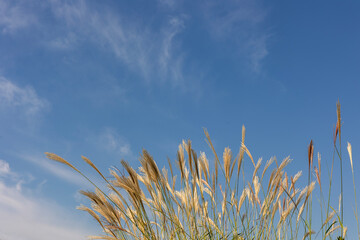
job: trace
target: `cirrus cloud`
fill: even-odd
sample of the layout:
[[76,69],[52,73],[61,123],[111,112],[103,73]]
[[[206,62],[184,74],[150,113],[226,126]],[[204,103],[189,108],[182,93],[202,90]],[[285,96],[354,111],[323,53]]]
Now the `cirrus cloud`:
[[2,29],[2,33],[5,34],[9,33],[13,33],[20,29],[25,28],[37,22],[37,19],[35,15],[28,11],[27,12],[26,1],[12,1],[0,0],[0,29]]
[[43,110],[48,108],[50,105],[48,101],[44,99],[39,97],[34,89],[30,86],[21,87],[9,80],[4,77],[0,76],[0,107],[5,108],[19,109],[27,115],[29,116],[33,116],[39,113]]

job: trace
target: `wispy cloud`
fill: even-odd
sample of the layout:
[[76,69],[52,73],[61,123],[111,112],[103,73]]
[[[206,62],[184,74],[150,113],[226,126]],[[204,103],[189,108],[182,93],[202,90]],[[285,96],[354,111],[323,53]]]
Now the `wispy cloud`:
[[5,161],[1,159],[0,160],[0,176],[2,175],[6,175],[10,174],[10,169],[9,164]]
[[26,174],[28,175],[21,176],[17,173],[11,170],[9,163],[7,161],[0,159],[0,182],[3,180],[8,180],[5,182],[10,182],[15,183],[14,186],[18,191],[21,191],[23,184],[32,182],[34,179],[34,177],[30,174]]
[[[31,189],[26,189],[26,194],[24,189],[17,187],[22,183],[18,180],[13,183],[0,179],[0,239],[9,240],[46,240],[48,239],[61,240],[65,239],[72,240],[86,239],[86,236],[91,234],[88,229],[85,229],[84,225],[78,223],[80,219],[63,208],[54,203],[41,198],[32,196],[36,192]],[[2,160],[3,165],[6,165],[7,171],[11,171],[8,163]]]
[[171,8],[175,8],[175,6],[181,1],[179,0],[157,0],[160,5],[163,6],[173,9]]
[[77,38],[75,34],[70,32],[65,36],[57,37],[57,38],[50,40],[47,44],[51,49],[58,50],[66,50],[73,49],[75,46],[77,42]]
[[47,159],[43,156],[33,156],[26,154],[28,155],[21,155],[17,156],[22,159],[30,162],[33,163],[47,171],[47,172],[52,174],[70,183],[75,184],[78,186],[82,187],[87,186],[91,186],[85,179],[71,169],[51,161]]
[[267,42],[269,38],[269,35],[262,35],[249,40],[249,48],[250,62],[252,69],[256,72],[260,72],[261,68],[261,63],[264,58],[268,55]]
[[23,112],[28,116],[33,116],[39,113],[43,110],[48,108],[50,106],[48,101],[39,97],[36,92],[31,86],[21,87],[17,85],[11,81],[1,76],[0,77],[0,107],[5,108],[14,108],[18,109]]
[[163,31],[163,41],[161,47],[161,51],[159,55],[159,63],[161,71],[163,77],[169,76],[173,79],[174,83],[181,84],[183,78],[182,71],[182,67],[183,57],[179,56],[177,59],[173,59],[173,46],[175,37],[183,31],[185,27],[184,18],[174,17],[169,20],[167,28]]
[[0,30],[1,28],[3,34],[9,33],[13,33],[19,29],[25,28],[26,27],[36,22],[37,22],[36,16],[30,13],[30,12],[26,10],[26,4],[23,4],[27,1],[12,1],[0,0]]
[[244,0],[232,0],[225,3],[220,3],[216,1],[210,0],[202,7],[209,31],[214,38],[220,41],[225,41],[235,43],[237,46],[237,52],[243,56],[245,55],[248,60],[249,65],[253,71],[258,72],[261,70],[261,62],[268,54],[268,41],[271,36],[268,31],[264,26],[267,14],[267,12],[260,1]]
[[[107,54],[111,54],[131,73],[141,78],[146,84],[161,83],[169,83],[174,87],[184,90],[192,88],[186,83],[201,79],[203,74],[190,66],[187,52],[182,43],[182,33],[186,31],[188,18],[186,14],[182,14],[181,11],[173,11],[180,3],[172,0],[159,0],[153,2],[163,7],[162,20],[140,18],[119,9],[115,10],[104,4],[99,4],[95,1],[73,0],[74,1],[53,0],[42,3],[39,9],[23,7],[26,1],[15,1],[10,4],[3,0],[0,0],[2,11],[6,13],[0,23],[3,31],[18,30],[31,26],[37,27],[32,29],[42,36],[39,46],[43,46],[49,49],[59,51],[66,51],[79,49],[84,45],[93,47]],[[10,25],[7,20],[11,8],[14,13],[12,17],[14,24]],[[51,24],[39,20],[44,14],[50,18]],[[16,17],[27,19],[23,24],[15,22]]]
[[[128,69],[138,74],[148,82],[158,79],[165,81],[169,81],[177,85],[184,80],[183,74],[184,70],[182,65],[184,54],[176,54],[182,51],[174,47],[173,43],[178,35],[185,29],[185,19],[184,15],[169,17],[167,21],[160,26],[153,26],[150,22],[145,22],[120,13],[116,13],[107,8],[95,9],[87,2],[80,0],[70,2],[66,2],[58,0],[52,0],[52,7],[54,14],[58,20],[64,23],[72,34],[72,38],[92,41],[97,47],[102,48],[106,52],[108,48]],[[67,39],[56,39],[51,43],[58,48],[62,48],[64,45],[68,47],[70,42],[74,42]],[[164,4],[172,5],[172,1],[165,1]],[[153,27],[157,27],[155,32]]]
[[131,150],[131,146],[130,145],[125,138],[118,134],[115,130],[110,128],[106,128],[106,129],[102,131],[98,137],[96,139],[97,144],[107,151],[112,152],[118,154],[122,157],[131,157],[133,154]]

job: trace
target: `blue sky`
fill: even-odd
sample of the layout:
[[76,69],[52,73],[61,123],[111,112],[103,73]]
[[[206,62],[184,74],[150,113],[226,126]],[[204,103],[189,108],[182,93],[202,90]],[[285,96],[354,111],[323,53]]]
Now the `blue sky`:
[[[322,154],[324,179],[326,183],[326,166],[331,162],[333,130],[336,119],[336,100],[341,99],[343,121],[343,146],[348,140],[353,146],[354,168],[359,170],[358,153],[360,146],[360,97],[358,93],[360,89],[360,28],[360,3],[356,1],[262,1],[258,0],[200,1],[171,0],[143,1],[85,1],[79,0],[21,1],[0,0],[0,213],[0,238],[7,240],[35,239],[42,240],[55,235],[55,239],[79,239],[88,234],[97,234],[100,230],[89,216],[73,209],[81,203],[86,202],[76,191],[91,188],[87,183],[68,169],[44,158],[44,151],[57,153],[81,168],[91,176],[96,176],[81,161],[80,155],[88,156],[105,173],[110,166],[119,166],[121,159],[128,160],[134,168],[138,166],[137,158],[144,147],[155,157],[160,167],[164,165],[167,157],[175,159],[177,147],[182,139],[191,139],[196,150],[211,153],[204,139],[203,128],[208,128],[217,150],[221,153],[227,145],[237,153],[241,139],[241,126],[245,124],[247,131],[246,144],[255,158],[263,157],[265,161],[274,155],[281,159],[289,155],[294,160],[288,169],[291,174],[307,169],[307,149],[310,139],[314,139],[315,151]],[[345,224],[349,226],[354,221],[352,183],[351,174],[345,174],[345,201],[352,201],[345,208]],[[344,148],[344,171],[350,172],[350,165]],[[356,232],[354,225],[349,231],[350,236]],[[334,182],[335,192],[340,186]]]

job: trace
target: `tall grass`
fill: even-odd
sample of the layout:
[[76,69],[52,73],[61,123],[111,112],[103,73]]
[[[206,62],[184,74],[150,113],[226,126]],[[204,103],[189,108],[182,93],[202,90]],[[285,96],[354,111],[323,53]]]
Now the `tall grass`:
[[[91,202],[90,206],[80,206],[79,209],[88,212],[98,223],[104,232],[103,236],[91,236],[92,239],[252,239],[310,239],[319,238],[324,239],[345,238],[347,228],[343,226],[343,194],[341,173],[340,207],[338,211],[330,205],[334,160],[330,176],[328,200],[324,201],[321,179],[321,157],[318,153],[318,166],[313,166],[314,145],[312,140],[308,150],[308,184],[301,187],[298,181],[302,175],[301,171],[290,177],[285,168],[292,162],[288,157],[279,162],[274,156],[264,164],[261,158],[255,161],[245,143],[245,128],[243,127],[241,144],[238,154],[234,155],[229,148],[225,148],[221,157],[216,152],[208,132],[204,130],[207,141],[212,152],[212,162],[203,151],[198,155],[192,147],[191,141],[184,141],[179,145],[176,162],[168,161],[168,167],[160,169],[151,155],[144,149],[140,157],[141,167],[136,171],[125,161],[121,161],[123,171],[116,168],[110,169],[111,177],[106,178],[88,158],[82,157],[99,175],[107,185],[107,189],[102,189],[95,184],[73,165],[64,159],[52,153],[46,153],[48,158],[62,163],[72,168],[92,183],[95,187],[95,191],[81,191]],[[321,214],[321,223],[314,225],[312,221],[314,189],[318,183],[320,188],[319,207]],[[340,105],[337,108],[338,115],[337,128],[334,139],[334,153],[339,157],[342,171]],[[352,151],[350,143],[348,149],[353,177],[355,199],[356,203],[356,192],[352,158]],[[356,204],[355,214],[359,234],[358,212]],[[251,161],[251,168],[245,168],[244,161]],[[339,135],[339,148],[335,143]],[[314,174],[316,180],[311,179]]]

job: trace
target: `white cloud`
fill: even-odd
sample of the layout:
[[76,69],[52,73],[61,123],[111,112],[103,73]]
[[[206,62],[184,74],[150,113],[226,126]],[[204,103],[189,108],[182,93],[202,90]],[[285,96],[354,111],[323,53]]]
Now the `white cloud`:
[[59,37],[48,42],[48,46],[52,49],[59,50],[66,50],[71,49],[76,45],[77,39],[75,34],[73,33],[69,33],[64,37]]
[[182,69],[182,59],[183,58],[179,57],[175,60],[171,58],[173,58],[172,54],[174,39],[185,27],[183,19],[178,17],[174,17],[170,19],[168,26],[164,32],[163,36],[163,40],[161,52],[159,58],[159,63],[164,77],[168,76],[168,75],[172,76],[173,81],[176,82],[182,81],[183,78],[181,69]]
[[[53,239],[57,240],[70,239],[86,239],[86,235],[94,234],[87,229],[86,224],[81,223],[85,218],[80,218],[73,213],[53,202],[36,196],[38,194],[41,187],[47,180],[44,180],[33,189],[21,186],[29,184],[33,179],[26,175],[21,175],[11,170],[8,162],[1,160],[0,165],[1,169],[5,169],[6,175],[0,178],[0,239],[5,240],[38,240]],[[85,215],[83,217],[89,217]]]
[[[121,9],[116,11],[103,4],[99,4],[95,2],[80,0],[67,1],[61,0],[52,0],[39,4],[40,8],[36,9],[25,1],[15,1],[10,4],[3,0],[0,0],[0,13],[5,12],[0,18],[0,27],[3,27],[3,31],[14,31],[28,26],[32,26],[36,23],[44,37],[41,43],[52,50],[71,50],[75,49],[84,43],[92,43],[95,47],[112,54],[133,73],[143,78],[146,83],[162,82],[169,82],[175,87],[179,87],[183,90],[187,90],[189,86],[186,82],[201,78],[201,74],[197,74],[194,70],[185,65],[187,54],[181,47],[181,34],[185,29],[185,24],[187,17],[183,14],[168,15],[167,19],[160,23],[149,19],[134,18],[131,14],[123,13]],[[50,9],[54,22],[50,25],[36,20],[40,14],[49,14]],[[158,0],[158,4],[172,10],[179,3],[173,0]],[[11,24],[5,19],[13,19]]]
[[234,42],[237,46],[238,54],[245,55],[249,63],[249,65],[254,72],[259,72],[261,68],[261,62],[268,54],[267,46],[270,35],[263,25],[265,21],[267,13],[258,0],[231,0],[226,3],[220,3],[210,0],[204,5],[203,10],[209,31],[214,38],[220,41]]
[[25,176],[21,176],[15,172],[12,171],[8,162],[4,160],[0,159],[0,181],[2,180],[6,180],[10,182],[16,182],[16,184],[14,184],[15,189],[19,190],[20,192],[24,183],[29,183],[34,180],[34,177],[30,174],[29,174]]
[[163,6],[173,9],[180,0],[158,0],[158,3]]
[[23,3],[25,2],[0,0],[0,29],[2,29],[2,33],[13,33],[19,29],[24,28],[36,22],[37,21],[35,16],[28,11],[27,12],[26,7]]
[[261,69],[261,62],[268,54],[267,45],[268,35],[262,35],[264,36],[260,36],[249,41],[250,57],[251,64],[252,68],[255,72],[259,72]]
[[[184,80],[183,73],[183,56],[174,45],[175,38],[185,29],[184,16],[179,16],[171,17],[160,26],[156,26],[157,31],[154,31],[150,21],[146,21],[142,22],[138,19],[132,19],[128,16],[122,15],[104,7],[95,9],[87,2],[81,0],[73,1],[71,3],[58,0],[52,0],[52,6],[53,12],[57,19],[66,25],[68,31],[77,36],[74,38],[93,42],[98,47],[102,48],[106,51],[110,50],[117,58],[131,70],[136,73],[141,75],[146,81],[152,81],[158,79],[165,81],[169,81],[177,85]],[[56,39],[52,43],[56,47],[68,46],[71,41],[68,39]],[[165,1],[171,5],[171,1]]]
[[0,176],[2,175],[6,175],[10,174],[10,169],[9,164],[5,161],[1,159],[0,160]]
[[80,223],[80,219],[58,205],[47,200],[36,197],[30,197],[29,192],[25,193],[15,185],[15,187],[0,180],[0,239],[5,240],[46,240],[50,239],[57,240],[75,240],[86,239],[86,236],[94,233],[85,228],[85,224]]
[[39,97],[33,88],[29,86],[25,87],[20,87],[15,84],[9,80],[5,78],[0,76],[0,107],[11,108],[20,108],[25,114],[29,116],[33,116],[37,114],[41,111],[49,107],[48,101]]
[[28,155],[19,155],[20,158],[27,161],[31,162],[39,166],[48,172],[70,183],[75,184],[78,186],[83,187],[87,187],[92,186],[85,179],[72,169],[59,163],[54,162],[51,160],[47,159],[44,157],[40,157]]
[[113,152],[120,155],[121,156],[128,156],[126,157],[132,156],[132,153],[130,145],[127,141],[114,130],[110,128],[106,128],[100,135],[98,138],[97,143],[103,148],[111,152]]

